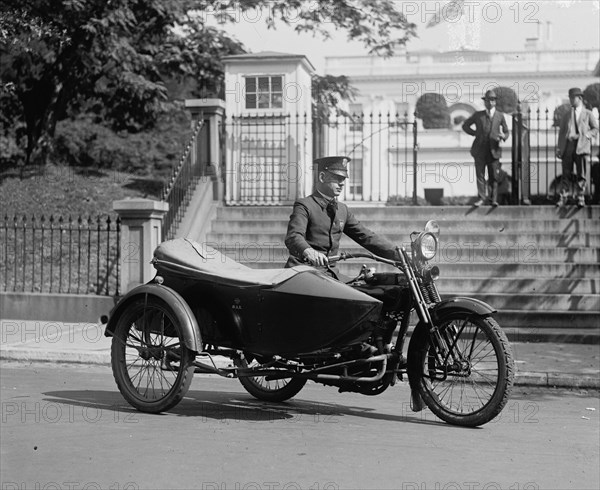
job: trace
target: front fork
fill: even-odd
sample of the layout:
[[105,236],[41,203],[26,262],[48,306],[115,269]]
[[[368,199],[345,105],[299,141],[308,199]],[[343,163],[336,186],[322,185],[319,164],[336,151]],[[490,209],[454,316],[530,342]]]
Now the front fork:
[[[398,250],[403,271],[408,280],[414,302],[414,306],[417,312],[420,321],[426,325],[428,329],[432,345],[434,349],[439,365],[446,366],[451,357],[454,363],[463,361],[459,358],[458,360],[455,347],[458,336],[456,334],[453,339],[449,338],[446,332],[441,332],[433,322],[428,305],[424,297],[417,277],[414,271],[406,249],[403,247]],[[438,298],[437,289],[434,284],[432,284]]]

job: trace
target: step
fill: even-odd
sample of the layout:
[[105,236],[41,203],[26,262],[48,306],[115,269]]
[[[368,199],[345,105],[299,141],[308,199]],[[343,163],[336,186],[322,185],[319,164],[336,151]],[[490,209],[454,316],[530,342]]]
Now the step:
[[514,310],[522,310],[526,311],[531,310],[543,310],[547,312],[556,311],[576,311],[595,312],[600,320],[600,295],[594,294],[563,294],[537,293],[523,294],[518,292],[492,293],[488,292],[468,293],[463,289],[456,291],[450,290],[448,291],[439,289],[442,299],[457,296],[466,295],[478,299],[487,303],[497,310],[509,309]]
[[[594,343],[600,343],[600,328],[597,312],[575,311],[550,311],[552,312],[529,310],[500,309],[491,315],[506,333],[510,332],[514,341],[522,341],[535,340],[548,335],[567,337],[571,333],[577,332],[578,335],[587,337],[589,339],[595,339]],[[415,311],[412,311],[409,324],[412,327],[418,323],[418,317]]]
[[575,278],[553,278],[549,279],[533,278],[451,278],[443,276],[437,281],[438,290],[443,291],[456,291],[469,292],[470,296],[473,292],[498,293],[541,294],[554,294],[597,295],[600,291],[600,278],[579,279]]
[[[577,233],[558,235],[554,233],[481,233],[471,236],[460,233],[446,233],[440,240],[442,246],[460,248],[486,247],[496,249],[504,247],[518,247],[523,248],[530,247],[600,247],[600,233],[577,232]],[[218,244],[215,248],[235,245],[240,246],[284,246],[285,231],[268,233],[261,230],[255,230],[248,233],[216,233],[211,231],[207,236],[207,241]],[[407,247],[410,243],[406,233],[388,232],[384,235],[395,244]],[[340,242],[341,249],[355,243],[345,235]],[[374,229],[375,233],[382,231]]]
[[[425,222],[430,219],[440,220],[445,219],[477,220],[486,219],[534,219],[538,220],[565,219],[600,219],[600,205],[589,206],[579,209],[575,206],[569,206],[565,208],[557,208],[553,206],[501,206],[495,209],[488,207],[475,208],[468,206],[392,206],[370,207],[354,203],[347,203],[352,211],[359,220],[365,217],[372,219],[392,219],[399,218]],[[288,219],[292,210],[292,206],[220,206],[217,215],[217,219],[252,219],[267,218]]]
[[503,329],[515,329],[523,335],[528,334],[541,334],[547,329],[564,329],[565,334],[571,330],[580,329],[584,329],[589,330],[589,335],[595,335],[600,339],[600,326],[597,312],[573,311],[534,311],[508,310],[499,310],[494,316]]
[[518,342],[553,343],[570,343],[600,345],[600,334],[596,328],[546,328],[542,329],[536,328],[531,329],[513,328],[509,327],[503,330],[511,343]]
[[[498,277],[519,279],[526,278],[544,278],[548,280],[557,278],[574,279],[597,279],[599,274],[599,264],[568,264],[548,263],[526,264],[511,264],[470,262],[468,263],[448,263],[439,265],[441,277],[448,278],[477,278],[491,281]],[[341,273],[350,276],[356,276],[363,264],[373,267],[379,272],[394,271],[393,267],[365,260],[342,263],[338,267]],[[268,253],[259,249],[257,253],[260,260],[239,261],[236,255],[228,255],[232,258],[252,268],[259,269],[272,269],[281,268],[285,265],[285,261],[279,260],[268,261]]]
[[[488,219],[476,220],[453,219],[451,220],[438,220],[441,231],[442,241],[447,233],[521,233],[525,232],[529,234],[536,232],[543,233],[565,234],[569,235],[581,232],[600,233],[600,220],[590,220],[568,219],[563,220],[551,219]],[[248,217],[247,219],[231,219],[223,217],[212,223],[212,233],[254,233],[258,230],[265,233],[285,233],[289,219]],[[367,223],[369,228],[383,232],[403,230],[407,233],[411,231],[420,231],[423,225],[422,221],[389,218],[385,219],[375,219],[369,218]]]
[[[564,263],[600,263],[600,247],[541,247],[530,244],[506,247],[499,249],[495,247],[472,247],[470,244],[461,248],[456,244],[448,243],[441,243],[437,256],[433,259],[432,263],[492,262],[543,263],[549,262]],[[234,246],[219,244],[219,250],[245,260],[256,257],[257,244],[245,246],[233,244]],[[283,261],[287,260],[289,252],[282,242],[276,245],[270,244],[265,248],[268,257],[276,257]],[[349,253],[365,252],[363,248],[352,242],[344,242],[342,250]],[[218,244],[212,241],[212,245]]]

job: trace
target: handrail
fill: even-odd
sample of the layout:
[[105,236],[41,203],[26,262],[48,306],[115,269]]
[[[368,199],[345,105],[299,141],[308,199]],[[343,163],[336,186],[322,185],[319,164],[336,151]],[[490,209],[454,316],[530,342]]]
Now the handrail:
[[200,118],[196,124],[191,138],[185,148],[178,165],[174,170],[168,183],[163,189],[162,200],[168,203],[169,208],[163,220],[162,225],[163,239],[169,239],[173,237],[175,232],[174,226],[181,220],[191,197],[192,186],[200,176],[200,171],[197,153],[191,151],[195,145],[200,130],[204,124],[204,119]]

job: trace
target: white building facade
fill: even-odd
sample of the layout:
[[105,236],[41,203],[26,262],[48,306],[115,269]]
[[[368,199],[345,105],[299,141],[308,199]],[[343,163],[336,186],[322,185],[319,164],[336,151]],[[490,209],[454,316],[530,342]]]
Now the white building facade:
[[[450,127],[446,129],[424,129],[418,118],[417,177],[417,194],[424,197],[425,189],[436,189],[446,196],[475,195],[475,178],[472,160],[469,151],[473,138],[461,131],[462,121],[475,111],[483,109],[482,95],[489,89],[501,86],[511,88],[518,96],[523,112],[532,111],[530,125],[537,133],[531,135],[532,158],[539,157],[542,145],[544,157],[532,162],[532,192],[545,193],[560,169],[560,163],[553,157],[556,133],[553,123],[554,108],[568,101],[567,93],[570,87],[586,87],[600,80],[592,75],[600,57],[599,50],[566,51],[539,49],[533,40],[529,40],[528,50],[511,52],[460,51],[404,53],[388,59],[368,56],[342,56],[326,58],[326,74],[347,76],[360,95],[347,107],[351,113],[364,113],[367,118],[412,117],[419,97],[426,93],[436,93],[444,96],[450,112]],[[391,137],[380,127],[370,135],[366,126],[361,138],[360,156],[355,163],[362,167],[358,171],[365,183],[370,178],[387,179],[387,191],[377,193],[376,200],[385,200],[391,193],[401,195],[411,193],[415,166],[410,158],[412,139]],[[503,169],[510,173],[512,136],[504,144]],[[507,115],[507,123],[511,129],[511,116]],[[376,169],[387,167],[387,173]],[[354,147],[350,143],[342,149]],[[390,178],[397,180],[390,186]]]

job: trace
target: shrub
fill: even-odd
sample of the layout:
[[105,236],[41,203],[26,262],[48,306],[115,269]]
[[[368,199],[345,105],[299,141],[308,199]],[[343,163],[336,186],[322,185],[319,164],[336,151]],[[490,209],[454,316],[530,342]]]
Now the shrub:
[[595,107],[600,109],[600,83],[595,83],[587,86],[583,91],[584,95],[584,100],[591,109]]
[[428,129],[433,129],[448,128],[450,125],[450,116],[446,101],[443,95],[436,93],[424,93],[418,100],[416,106],[417,117],[421,118],[423,122],[423,128]]
[[496,105],[497,109],[507,114],[511,114],[517,111],[518,98],[514,90],[508,87],[502,87],[502,86],[494,89],[497,96],[497,103]]
[[559,127],[562,120],[565,115],[566,114],[570,112],[571,108],[570,103],[565,103],[559,106],[558,106],[554,109],[553,116],[553,127]]
[[25,152],[17,140],[16,135],[14,131],[8,131],[5,133],[0,132],[0,169],[4,169],[8,167],[12,167],[21,164],[25,161]]
[[136,133],[121,132],[117,133],[106,127],[93,121],[90,117],[84,117],[62,121],[57,124],[55,140],[54,159],[70,165],[118,170],[124,172],[145,175],[166,176],[177,161],[191,135],[189,119],[185,114],[167,114],[154,130]]

